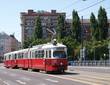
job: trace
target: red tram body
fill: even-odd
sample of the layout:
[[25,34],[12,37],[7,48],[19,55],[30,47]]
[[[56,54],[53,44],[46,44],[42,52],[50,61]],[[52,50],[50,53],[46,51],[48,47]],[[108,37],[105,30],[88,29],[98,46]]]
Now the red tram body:
[[65,45],[58,43],[56,44],[48,43],[46,44],[45,44],[34,46],[31,48],[21,50],[8,53],[4,54],[4,63],[5,67],[10,68],[17,68],[30,69],[34,69],[38,71],[41,70],[43,70],[47,72],[56,71],[65,72],[63,71],[67,70],[67,49]]

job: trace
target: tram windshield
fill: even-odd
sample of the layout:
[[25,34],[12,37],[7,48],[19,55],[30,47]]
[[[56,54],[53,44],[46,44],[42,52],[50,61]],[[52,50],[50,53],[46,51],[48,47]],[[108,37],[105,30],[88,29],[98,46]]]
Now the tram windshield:
[[53,53],[53,57],[58,58],[66,58],[66,54],[65,51],[54,51]]

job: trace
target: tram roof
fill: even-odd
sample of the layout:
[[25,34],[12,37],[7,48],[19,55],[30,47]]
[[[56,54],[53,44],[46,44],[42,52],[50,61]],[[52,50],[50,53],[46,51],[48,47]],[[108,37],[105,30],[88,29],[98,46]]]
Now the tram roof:
[[18,53],[25,52],[26,50],[26,52],[31,49],[31,50],[34,49],[48,49],[58,47],[66,47],[66,46],[60,43],[58,43],[55,45],[54,45],[51,43],[46,43],[48,44],[44,44],[33,46],[32,48],[22,49],[20,50],[7,53],[3,54],[6,55]]
[[45,49],[58,47],[66,47],[66,46],[60,43],[58,43],[55,45],[52,44],[52,43],[49,43],[40,45],[33,46],[32,50],[33,49],[35,48],[36,50],[36,48],[39,49]]
[[15,51],[10,52],[8,53],[3,54],[5,55],[13,54],[17,53],[24,52],[29,50],[29,48],[25,49],[23,49]]

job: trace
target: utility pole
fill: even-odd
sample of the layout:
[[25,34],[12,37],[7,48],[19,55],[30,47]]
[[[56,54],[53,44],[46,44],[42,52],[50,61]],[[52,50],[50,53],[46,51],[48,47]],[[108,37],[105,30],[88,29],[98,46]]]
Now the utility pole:
[[81,43],[83,49],[83,16],[81,16],[82,27],[81,28]]
[[81,61],[83,57],[84,59],[84,55],[83,44],[83,16],[81,16],[81,43],[80,56],[80,61]]

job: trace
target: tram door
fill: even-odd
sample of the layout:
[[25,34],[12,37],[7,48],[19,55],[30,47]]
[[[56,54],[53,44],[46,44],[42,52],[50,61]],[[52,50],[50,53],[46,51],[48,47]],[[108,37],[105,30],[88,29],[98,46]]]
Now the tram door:
[[51,50],[46,50],[45,52],[44,63],[45,71],[49,70],[48,69],[48,65],[49,67],[51,60],[50,62],[51,58],[50,60],[51,56]]

